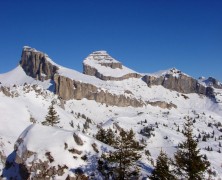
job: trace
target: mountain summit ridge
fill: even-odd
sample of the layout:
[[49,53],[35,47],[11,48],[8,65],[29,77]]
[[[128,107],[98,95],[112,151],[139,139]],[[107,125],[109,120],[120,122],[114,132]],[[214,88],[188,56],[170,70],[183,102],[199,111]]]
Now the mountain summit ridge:
[[[161,85],[168,89],[177,91],[183,93],[194,93],[203,94],[209,96],[213,96],[213,89],[207,84],[199,83],[199,81],[180,71],[175,68],[173,68],[158,75],[156,74],[146,74],[144,75],[136,72],[124,66],[118,61],[113,58],[105,51],[96,51],[91,53],[88,57],[84,59],[83,64],[83,74],[76,71],[66,78],[78,80],[78,77],[83,77],[79,80],[82,81],[89,79],[87,82],[88,84],[90,80],[94,82],[99,80],[91,79],[85,75],[93,76],[104,81],[122,81],[131,78],[142,79],[149,87],[155,85]],[[28,76],[30,76],[38,80],[43,81],[49,79],[54,80],[54,75],[64,74],[61,76],[65,76],[70,73],[66,73],[65,68],[57,64],[50,59],[46,54],[36,50],[36,49],[26,46],[22,52],[22,58],[20,64]],[[61,68],[64,70],[63,73],[59,73]],[[104,84],[107,82],[103,82],[100,84]],[[70,99],[73,97],[66,97]],[[72,70],[68,70],[71,72]]]

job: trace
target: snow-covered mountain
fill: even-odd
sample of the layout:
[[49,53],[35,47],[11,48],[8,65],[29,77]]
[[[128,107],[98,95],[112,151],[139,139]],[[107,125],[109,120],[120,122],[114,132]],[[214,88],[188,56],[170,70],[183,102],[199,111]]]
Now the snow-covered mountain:
[[[156,159],[161,148],[172,158],[177,148],[178,143],[185,139],[181,132],[186,116],[192,117],[195,123],[193,131],[196,137],[200,136],[198,145],[202,154],[206,154],[211,164],[211,169],[216,172],[212,179],[217,179],[222,176],[221,162],[222,154],[218,152],[222,141],[222,84],[213,78],[202,78],[196,79],[174,68],[152,74],[136,72],[126,67],[112,57],[105,51],[97,51],[90,54],[83,62],[83,73],[63,67],[55,63],[44,53],[25,45],[18,67],[7,73],[0,75],[0,159],[0,170],[3,177],[10,178],[24,179],[28,177],[39,179],[53,176],[57,179],[74,178],[76,169],[81,168],[85,175],[97,180],[102,178],[96,168],[98,159],[102,152],[108,151],[111,147],[96,140],[94,136],[100,127],[113,129],[117,132],[120,127],[128,130],[132,128],[136,134],[136,138],[144,141],[145,147],[140,161],[141,177],[147,177],[153,167],[152,161]],[[55,108],[60,117],[60,122],[55,128],[41,125],[44,120],[52,100],[55,104]],[[153,127],[152,135],[147,137],[140,133],[146,127]],[[145,154],[145,150],[150,150],[151,156],[148,160]],[[209,134],[207,141],[202,141],[202,137]],[[213,151],[205,150],[208,146],[212,147]]]

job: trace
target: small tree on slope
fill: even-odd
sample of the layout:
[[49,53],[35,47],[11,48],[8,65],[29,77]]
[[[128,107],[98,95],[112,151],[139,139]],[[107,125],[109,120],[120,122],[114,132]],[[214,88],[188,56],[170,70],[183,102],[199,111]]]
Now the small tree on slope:
[[188,117],[186,122],[184,126],[184,134],[186,138],[186,140],[180,144],[178,145],[178,149],[174,156],[175,158],[176,173],[180,176],[189,180],[195,180],[202,179],[203,173],[206,171],[210,164],[208,160],[204,160],[202,155],[200,155],[200,149],[197,148],[197,142],[193,139],[192,126],[193,128],[192,119]]
[[137,178],[139,171],[138,167],[136,165],[136,161],[141,157],[138,151],[142,150],[143,147],[140,146],[138,142],[134,139],[135,134],[134,134],[133,130],[127,131],[122,130],[119,136],[115,139],[113,147],[117,150],[107,153],[109,154],[103,154],[102,157],[110,168],[111,173],[115,173],[113,179],[116,179],[121,180],[134,178],[135,179]]
[[152,180],[176,180],[176,178],[173,173],[169,170],[169,165],[170,161],[165,152],[161,151],[163,150],[161,149],[160,153],[156,161],[156,165],[155,168],[152,173],[150,177],[148,177]]
[[41,123],[44,125],[50,126],[54,126],[54,125],[59,123],[60,122],[59,119],[59,115],[57,115],[57,111],[56,113],[54,106],[54,103],[52,102],[48,109],[48,113],[45,119],[46,120]]

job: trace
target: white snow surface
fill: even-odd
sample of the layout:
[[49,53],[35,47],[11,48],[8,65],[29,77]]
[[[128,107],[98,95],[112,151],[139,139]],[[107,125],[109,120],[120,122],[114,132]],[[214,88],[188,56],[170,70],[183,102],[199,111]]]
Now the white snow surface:
[[47,89],[52,85],[50,81],[51,80],[43,81],[45,82],[35,80],[35,79],[31,77],[26,75],[26,74],[20,65],[19,64],[16,68],[9,72],[2,74],[0,74],[0,79],[1,85],[9,87],[16,85],[19,86],[24,85],[24,83],[31,84],[37,84],[41,85],[46,89]]

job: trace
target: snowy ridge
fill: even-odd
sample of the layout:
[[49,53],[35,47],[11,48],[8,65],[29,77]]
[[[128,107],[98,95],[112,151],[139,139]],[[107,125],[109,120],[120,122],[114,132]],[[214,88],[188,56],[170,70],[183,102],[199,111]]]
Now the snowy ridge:
[[190,77],[190,76],[186,74],[175,68],[171,68],[166,70],[161,70],[157,72],[151,73],[142,73],[145,75],[157,77],[164,76],[167,74],[169,74],[173,75],[173,76],[178,78],[179,76],[183,74],[184,75],[188,77]]
[[48,89],[52,84],[49,80],[42,82],[43,81],[38,81],[29,76],[26,75],[24,71],[20,65],[19,64],[16,68],[9,72],[2,74],[0,74],[0,85],[5,86],[6,86],[10,87],[15,85],[20,86],[26,84],[24,83],[31,84],[38,84],[42,86],[46,89]]

